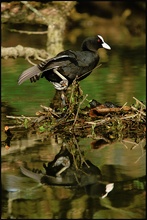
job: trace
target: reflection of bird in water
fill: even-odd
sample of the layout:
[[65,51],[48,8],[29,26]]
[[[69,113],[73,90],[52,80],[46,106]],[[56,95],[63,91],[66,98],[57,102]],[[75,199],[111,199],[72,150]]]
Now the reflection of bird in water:
[[73,164],[73,157],[69,151],[65,148],[65,150],[62,146],[60,152],[56,155],[53,161],[48,162],[47,166],[44,162],[43,166],[45,169],[47,175],[52,176],[58,176],[62,174],[60,173],[62,173]]
[[[86,163],[83,162],[82,167],[81,165],[80,169],[76,169],[72,160],[72,156],[69,151],[66,149],[65,150],[61,150],[55,157],[53,161],[49,162],[47,166],[43,165],[46,171],[45,175],[43,172],[37,170],[33,172],[28,169],[21,167],[21,170],[23,174],[35,180],[44,184],[58,186],[65,186],[77,188],[77,187],[84,188],[87,194],[92,197],[98,197],[105,198],[112,190],[115,197],[115,193],[119,193],[123,194],[123,192],[127,192],[131,190],[145,190],[146,188],[146,178],[145,176],[138,178],[130,180],[118,181],[114,181],[114,179],[113,178],[114,183],[106,181],[103,180],[107,178],[103,176],[102,175],[101,170],[96,166],[93,164],[88,160],[85,161]],[[114,173],[111,174],[111,170],[110,171],[111,180],[114,174]],[[65,156],[64,154],[65,151]]]
[[61,165],[63,165],[63,168],[55,174],[57,175],[55,176],[58,176],[65,170],[70,167],[70,161],[68,157],[62,157],[64,156],[60,157],[59,157],[54,164],[53,167]]
[[76,187],[85,187],[86,190],[88,194],[92,194],[95,187],[96,185],[96,190],[97,196],[101,196],[102,198],[106,197],[109,192],[113,189],[113,183],[111,183],[107,184],[102,182],[102,177],[100,169],[94,165],[88,160],[84,161],[79,169],[75,168],[73,161],[73,157],[71,153],[66,149],[61,148],[60,152],[55,156],[54,160],[49,162],[47,165],[43,164],[44,169],[45,167],[45,174],[41,173],[37,170],[34,172],[23,167],[21,167],[21,170],[23,174],[36,180],[44,184],[51,185],[63,186]]

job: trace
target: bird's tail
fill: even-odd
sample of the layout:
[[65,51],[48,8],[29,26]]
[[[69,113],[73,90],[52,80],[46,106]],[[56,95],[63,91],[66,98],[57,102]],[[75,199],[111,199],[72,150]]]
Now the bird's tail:
[[23,72],[20,76],[18,80],[18,84],[20,85],[21,84],[25,81],[29,79],[32,79],[31,82],[34,81],[34,82],[39,79],[41,72],[41,71],[38,67],[37,65],[34,66],[29,68]]

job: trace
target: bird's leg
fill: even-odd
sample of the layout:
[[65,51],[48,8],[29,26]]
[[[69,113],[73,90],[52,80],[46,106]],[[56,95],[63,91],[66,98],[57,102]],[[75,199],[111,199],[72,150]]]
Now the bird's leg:
[[60,174],[64,172],[67,168],[68,167],[63,167],[61,170],[56,173],[57,178],[59,175],[60,177]]
[[54,86],[57,90],[63,90],[67,88],[68,86],[68,80],[58,71],[56,70],[58,69],[53,69],[53,72],[61,78],[62,80],[60,83],[52,82]]
[[68,86],[68,80],[58,71],[56,70],[58,69],[53,69],[53,72],[61,78],[62,80],[60,83],[54,82],[51,83],[54,85],[55,89],[62,91],[61,92],[61,94],[62,106],[66,106],[66,100],[65,95],[63,90],[65,90]]

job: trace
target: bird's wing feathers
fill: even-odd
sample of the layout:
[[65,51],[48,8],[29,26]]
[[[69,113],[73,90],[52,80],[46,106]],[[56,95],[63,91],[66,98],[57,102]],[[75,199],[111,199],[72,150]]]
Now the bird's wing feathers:
[[[77,63],[76,58],[76,56],[72,51],[68,50],[66,51],[64,51],[58,54],[57,56],[42,62],[39,64],[29,68],[23,72],[20,76],[18,80],[18,84],[20,85],[21,84],[25,81],[29,79],[34,78],[36,76],[37,79],[39,79],[41,73],[42,73],[51,69],[59,67],[57,62],[60,61],[70,60],[75,63]],[[51,64],[56,64],[51,66],[50,66]],[[37,81],[35,80],[34,80],[32,81]]]
[[38,68],[42,71],[46,70],[49,65],[53,63],[55,63],[56,66],[56,62],[61,61],[71,60],[73,62],[77,64],[77,60],[76,59],[77,57],[72,51],[68,50],[66,51],[60,52],[57,56],[50,59],[42,62],[39,64],[38,63]]

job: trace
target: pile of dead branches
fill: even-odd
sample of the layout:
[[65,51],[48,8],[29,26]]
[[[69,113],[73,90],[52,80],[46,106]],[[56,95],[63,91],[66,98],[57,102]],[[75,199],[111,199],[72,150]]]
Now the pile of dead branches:
[[51,107],[41,105],[41,110],[37,111],[34,117],[24,116],[25,115],[17,116],[6,116],[7,118],[12,119],[16,121],[16,125],[9,128],[12,129],[18,127],[24,128],[28,130],[32,130],[31,129],[41,136],[45,136],[50,137],[50,135],[58,134],[62,136],[68,136],[68,137],[74,133],[76,136],[83,137],[91,136],[95,138],[100,135],[110,140],[121,139],[126,137],[137,138],[144,138],[146,134],[146,105],[134,97],[133,98],[136,103],[131,106],[127,106],[127,102],[122,106],[118,106],[110,102],[102,104],[95,100],[92,100],[86,108],[82,108],[82,104],[86,101],[88,95],[83,96],[83,93],[77,83],[72,85],[70,92],[66,94],[66,106],[56,106],[55,102]]

